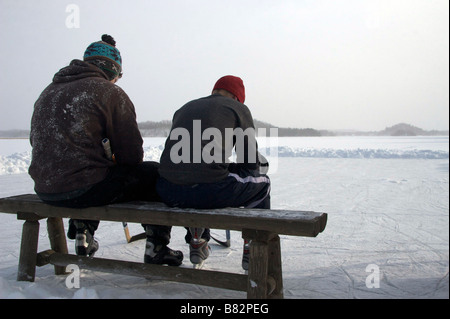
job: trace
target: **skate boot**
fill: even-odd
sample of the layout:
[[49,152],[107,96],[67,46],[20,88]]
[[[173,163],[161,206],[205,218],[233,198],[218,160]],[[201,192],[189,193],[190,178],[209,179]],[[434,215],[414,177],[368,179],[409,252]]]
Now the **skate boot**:
[[76,228],[75,245],[75,251],[78,256],[86,256],[93,257],[96,251],[98,250],[99,246],[98,242],[94,238],[93,233],[89,229],[86,224],[81,221],[75,220],[74,224]]
[[170,240],[170,230],[163,227],[146,227],[146,233],[147,237],[145,249],[144,259],[144,263],[161,265],[166,264],[170,266],[181,266],[183,259],[183,253],[180,251],[176,251],[171,249],[167,246]]
[[201,238],[202,234],[203,234],[204,228],[189,228],[190,233],[191,231],[192,238],[189,245],[190,247],[190,260],[194,267],[195,268],[202,268],[205,261],[209,256],[210,252],[210,248],[207,240]]
[[252,242],[244,239],[243,253],[242,262],[242,268],[246,271],[248,271],[249,264],[250,250],[250,243]]
[[150,264],[156,264],[161,265],[166,264],[169,266],[181,266],[183,258],[183,253],[180,251],[176,251],[171,249],[165,245],[156,245],[151,241],[147,239],[145,252],[144,257],[144,262]]

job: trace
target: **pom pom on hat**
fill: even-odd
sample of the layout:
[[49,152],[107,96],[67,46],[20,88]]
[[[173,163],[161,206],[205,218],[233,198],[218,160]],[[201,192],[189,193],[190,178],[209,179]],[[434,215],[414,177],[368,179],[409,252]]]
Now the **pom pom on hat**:
[[219,79],[216,83],[213,89],[213,91],[217,89],[223,89],[235,95],[240,103],[244,103],[245,99],[245,88],[243,82],[241,78],[229,75],[228,75]]

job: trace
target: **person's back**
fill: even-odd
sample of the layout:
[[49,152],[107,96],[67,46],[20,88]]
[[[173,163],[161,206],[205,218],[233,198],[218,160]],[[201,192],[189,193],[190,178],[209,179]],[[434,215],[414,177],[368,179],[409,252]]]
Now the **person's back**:
[[[161,157],[157,187],[158,194],[167,205],[177,207],[206,209],[231,207],[270,208],[270,178],[265,174],[267,167],[261,172],[261,157],[257,150],[256,135],[253,119],[249,110],[244,104],[245,98],[245,89],[241,78],[226,75],[217,81],[210,96],[192,101],[183,106],[174,114],[171,132],[167,140]],[[190,228],[185,238],[186,242],[190,244],[190,260],[194,265],[201,264],[209,256],[208,243],[210,239],[209,229],[201,228]],[[248,269],[248,243],[244,243],[243,268]],[[236,152],[236,163],[230,163],[229,158],[234,148]],[[264,160],[265,167],[268,163]]]
[[134,106],[122,89],[109,81],[101,70],[95,66],[84,61],[74,60],[69,66],[59,71],[54,77],[53,81],[42,93],[36,102],[31,124],[30,141],[33,147],[33,157],[29,172],[35,183],[35,189],[38,193],[45,194],[63,193],[76,191],[92,186],[105,178],[109,168],[116,165],[105,157],[102,141],[106,137],[114,143],[115,159],[117,163],[127,165],[137,165],[142,161],[143,153],[141,136],[136,123]]
[[[218,182],[227,177],[229,173],[230,157],[236,142],[235,134],[237,129],[243,132],[246,131],[251,133],[246,137],[252,141],[246,141],[246,145],[252,145],[251,152],[256,156],[257,152],[253,120],[248,107],[239,102],[219,94],[213,95],[189,102],[177,111],[174,115],[172,123],[173,130],[170,137],[166,140],[165,148],[161,156],[159,173],[165,179],[175,184],[186,185],[201,183],[211,183]],[[247,167],[251,169],[257,169],[257,161],[248,161],[249,150],[246,146],[243,156]],[[183,132],[188,133],[184,137]]]
[[[40,199],[51,205],[74,208],[83,208],[133,200],[160,201],[156,191],[159,163],[143,161],[143,141],[137,123],[134,105],[124,91],[115,84],[122,76],[122,59],[119,51],[115,46],[115,41],[111,36],[103,35],[101,41],[91,43],[84,53],[83,60],[74,60],[55,75],[53,81],[41,94],[35,104],[31,126],[30,141],[32,145],[32,161],[28,171],[35,183],[35,190]],[[184,255],[167,247],[170,239],[170,226],[144,225],[147,236],[152,242],[157,241],[159,245],[145,249],[144,262],[151,263],[180,265]],[[69,239],[75,239],[75,251],[78,255],[91,256],[98,250],[98,242],[93,238],[100,221],[92,220],[71,220],[69,222],[68,235]]]

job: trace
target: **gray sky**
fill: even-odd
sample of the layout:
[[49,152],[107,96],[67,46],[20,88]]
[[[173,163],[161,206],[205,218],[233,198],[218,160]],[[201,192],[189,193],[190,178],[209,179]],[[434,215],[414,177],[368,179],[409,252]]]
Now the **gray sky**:
[[[0,0],[0,130],[29,127],[34,102],[58,70],[76,58],[81,58],[87,46],[107,33],[114,37],[123,59],[124,76],[118,83],[128,94],[135,105],[139,122],[169,120],[177,109],[190,100],[209,95],[216,80],[226,74],[241,76],[246,87],[246,104],[251,110],[254,118],[277,125],[301,128],[378,130],[403,122],[427,129],[449,130],[449,0],[284,0],[144,0],[120,1]],[[72,28],[76,12],[65,10],[70,3],[79,7],[79,27]]]

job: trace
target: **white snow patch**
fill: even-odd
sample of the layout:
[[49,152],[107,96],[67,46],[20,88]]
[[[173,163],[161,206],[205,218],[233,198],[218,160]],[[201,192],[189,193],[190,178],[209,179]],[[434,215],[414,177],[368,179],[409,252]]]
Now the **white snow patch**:
[[19,174],[28,172],[28,168],[31,162],[31,151],[20,153],[15,153],[8,156],[4,156],[0,155],[0,175],[7,174]]

